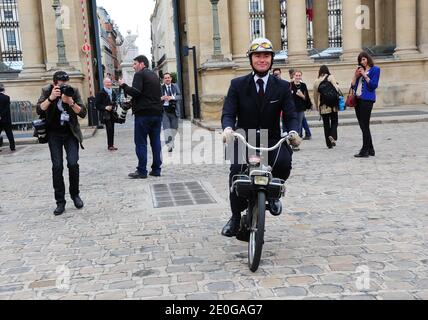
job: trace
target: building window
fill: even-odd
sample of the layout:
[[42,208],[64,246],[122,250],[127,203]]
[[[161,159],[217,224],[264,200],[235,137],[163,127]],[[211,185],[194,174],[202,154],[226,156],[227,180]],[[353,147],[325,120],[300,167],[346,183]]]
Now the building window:
[[339,48],[342,47],[342,0],[328,0],[328,10],[329,32],[329,47],[335,47]]
[[22,52],[20,34],[20,27],[18,17],[18,9],[16,0],[0,0],[0,47],[1,61],[6,67],[6,69],[22,70]]
[[259,37],[265,37],[265,25],[264,4],[264,0],[249,0],[250,25],[250,36],[251,40],[253,40]]
[[16,36],[15,31],[11,30],[6,30],[6,34],[7,44],[8,47],[16,47],[17,45]]
[[13,20],[14,18],[13,11],[11,10],[4,10],[3,14],[4,16],[4,20]]

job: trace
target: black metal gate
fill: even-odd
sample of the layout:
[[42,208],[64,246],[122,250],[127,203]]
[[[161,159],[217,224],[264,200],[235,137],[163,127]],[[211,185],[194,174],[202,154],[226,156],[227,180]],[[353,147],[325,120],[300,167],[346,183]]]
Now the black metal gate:
[[343,21],[342,14],[342,0],[328,0],[328,10],[329,32],[329,47],[342,47],[342,19]]
[[15,69],[20,67],[19,62],[22,62],[22,52],[20,31],[18,9],[17,4],[17,0],[0,0],[0,54],[0,61],[9,68]]

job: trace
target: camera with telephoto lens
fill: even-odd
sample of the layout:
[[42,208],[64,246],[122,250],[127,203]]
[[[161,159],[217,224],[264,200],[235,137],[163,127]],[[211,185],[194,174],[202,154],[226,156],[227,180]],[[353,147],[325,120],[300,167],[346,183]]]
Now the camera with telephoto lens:
[[68,97],[73,97],[75,95],[75,91],[73,87],[63,84],[65,85],[61,85],[60,88],[61,94],[62,94]]
[[34,120],[32,123],[34,128],[34,132],[33,136],[37,138],[39,143],[42,144],[48,143],[46,128],[46,120],[44,119],[37,119],[39,120]]

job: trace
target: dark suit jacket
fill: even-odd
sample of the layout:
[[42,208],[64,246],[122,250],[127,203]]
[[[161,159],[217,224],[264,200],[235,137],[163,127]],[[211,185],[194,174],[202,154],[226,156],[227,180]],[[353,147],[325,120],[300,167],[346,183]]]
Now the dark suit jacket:
[[283,116],[290,131],[298,131],[299,125],[295,108],[294,101],[290,88],[290,84],[286,81],[270,76],[267,85],[264,101],[258,98],[257,90],[253,74],[248,75],[232,80],[231,85],[224,104],[222,118],[222,125],[223,129],[230,127],[234,130],[241,129],[247,130],[252,129],[269,129],[269,139],[280,139],[281,134],[280,125],[281,110],[283,112]]
[[113,110],[115,110],[117,105],[117,95],[115,91],[113,89],[112,98],[111,100],[110,97],[107,92],[103,89],[97,93],[96,98],[95,104],[98,111],[99,110],[100,111],[102,116],[104,120],[110,120],[111,118],[111,113],[104,109],[108,106],[113,106]]
[[4,94],[5,93],[0,93],[0,123],[10,125],[12,124],[11,121],[10,100],[10,97]]
[[[171,86],[172,90],[172,94],[174,95],[176,102],[177,100],[176,115],[179,119],[180,117],[180,104],[182,100],[182,97],[181,92],[179,88],[176,84],[172,83]],[[167,95],[166,89],[166,85],[164,83],[162,86],[162,93],[163,95]]]

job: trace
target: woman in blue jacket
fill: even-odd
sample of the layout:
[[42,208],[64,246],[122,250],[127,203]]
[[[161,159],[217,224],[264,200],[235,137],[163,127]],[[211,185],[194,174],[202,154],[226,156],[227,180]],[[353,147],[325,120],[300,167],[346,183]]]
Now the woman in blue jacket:
[[375,156],[375,152],[370,131],[370,120],[373,106],[376,101],[376,90],[378,86],[381,72],[379,67],[375,66],[372,57],[364,51],[358,57],[358,67],[355,73],[352,83],[352,87],[357,98],[358,103],[355,109],[358,120],[363,136],[363,146],[360,151],[355,157],[362,158],[367,158],[370,156]]

